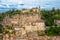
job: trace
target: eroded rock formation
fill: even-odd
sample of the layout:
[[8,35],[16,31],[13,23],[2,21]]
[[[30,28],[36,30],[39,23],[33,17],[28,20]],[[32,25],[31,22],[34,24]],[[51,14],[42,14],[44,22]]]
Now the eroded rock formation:
[[[25,10],[24,11],[23,10],[21,15],[20,14],[16,14],[11,17],[9,17],[9,15],[5,17],[2,23],[3,24],[5,29],[7,29],[8,25],[9,27],[12,27],[12,31],[14,30],[15,32],[16,37],[24,37],[24,36],[28,36],[28,33],[30,33],[30,32],[33,33],[33,32],[36,32],[37,33],[37,31],[44,31],[45,30],[45,24],[44,24],[44,21],[41,19],[41,16],[39,11],[39,9],[35,8],[32,9],[33,10],[33,12],[29,12]],[[25,14],[25,13],[28,13],[28,14]],[[10,32],[11,32],[11,29]],[[26,11],[26,12],[25,11]],[[25,13],[24,12],[25,12]]]

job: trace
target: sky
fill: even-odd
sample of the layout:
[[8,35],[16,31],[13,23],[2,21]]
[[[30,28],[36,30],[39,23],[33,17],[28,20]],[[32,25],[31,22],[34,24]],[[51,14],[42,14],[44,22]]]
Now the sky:
[[10,9],[21,9],[25,8],[29,9],[30,8],[39,7],[40,5],[41,9],[50,9],[54,7],[56,8],[60,8],[60,0],[0,0],[0,12],[9,10]]

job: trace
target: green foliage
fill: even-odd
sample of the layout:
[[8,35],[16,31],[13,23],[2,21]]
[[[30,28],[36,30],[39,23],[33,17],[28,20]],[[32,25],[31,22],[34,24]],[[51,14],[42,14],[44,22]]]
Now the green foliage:
[[9,34],[10,33],[9,30],[4,30],[5,35],[6,34]]
[[59,19],[60,21],[60,9],[54,9],[54,8],[51,10],[41,10],[42,17],[41,18],[45,20],[46,27],[47,26],[53,26],[54,24],[54,19]]
[[11,17],[12,16],[16,14],[22,14],[20,10],[9,10],[9,11],[2,13],[4,12],[0,13],[0,22],[2,22],[5,16],[8,15]]
[[60,27],[51,27],[47,30],[45,30],[46,35],[49,36],[60,36]]
[[7,29],[13,29],[13,27],[8,25],[7,26],[6,25]]
[[19,10],[10,10],[6,12],[5,13],[11,16],[17,14],[21,14],[21,11]]
[[50,19],[46,19],[45,24],[46,26],[50,26],[54,25],[54,20]]
[[0,23],[0,33],[3,33],[3,27]]
[[50,26],[54,25],[54,18],[52,12],[47,10],[42,10],[41,12],[42,16],[42,20],[43,18],[45,20],[45,24],[46,26]]
[[43,31],[37,32],[38,34],[38,36],[44,36],[45,34],[45,32]]
[[3,21],[4,15],[4,13],[0,13],[0,22]]
[[[54,8],[51,10],[43,10],[41,11],[42,17],[41,17],[44,21],[45,19],[45,24],[46,26],[50,26],[50,28],[47,30],[45,30],[46,35],[49,36],[60,36],[60,27],[57,27],[57,26],[54,22],[54,20],[58,19],[59,21],[60,19],[60,9],[54,9]],[[53,26],[55,26],[55,27],[51,27]]]
[[[4,32],[4,34],[15,34],[15,31],[13,30],[9,29],[5,29]],[[11,30],[11,32],[9,31]]]
[[[4,33],[7,34],[15,34],[15,31],[14,31],[12,26],[7,25],[6,27],[8,28],[4,29]],[[10,33],[10,31],[11,31],[11,32]]]
[[60,14],[56,13],[54,15],[54,19],[59,19],[60,21]]

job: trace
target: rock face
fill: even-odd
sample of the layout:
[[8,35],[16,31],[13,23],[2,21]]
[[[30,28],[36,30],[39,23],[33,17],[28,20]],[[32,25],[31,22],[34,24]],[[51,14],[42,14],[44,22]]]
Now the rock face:
[[[45,30],[45,24],[44,24],[44,21],[41,19],[41,15],[39,14],[39,9],[36,8],[36,9],[32,9],[34,12],[32,12],[31,13],[29,12],[29,14],[28,15],[24,13],[24,14],[19,15],[19,14],[16,14],[12,16],[11,18],[8,16],[5,17],[5,19],[3,20],[2,24],[3,24],[4,28],[6,29],[7,28],[7,24],[8,26],[12,26],[14,31],[15,30],[15,34],[17,37],[24,37],[27,36],[27,35],[30,32],[44,31]],[[27,12],[26,12],[27,13]],[[36,13],[35,13],[36,12]]]

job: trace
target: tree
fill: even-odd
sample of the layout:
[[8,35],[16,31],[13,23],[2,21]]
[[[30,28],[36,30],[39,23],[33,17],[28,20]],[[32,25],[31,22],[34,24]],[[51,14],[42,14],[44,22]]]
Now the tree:
[[3,25],[0,24],[0,33],[3,33]]
[[53,13],[49,10],[43,10],[41,11],[42,17],[42,19],[45,20],[45,24],[46,26],[50,26],[54,25],[54,19],[53,15],[55,14],[51,14]]
[[46,35],[49,36],[60,36],[60,27],[56,26],[55,27],[51,27],[47,30],[45,30]]

